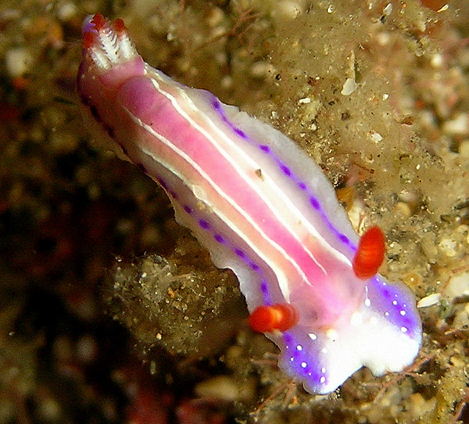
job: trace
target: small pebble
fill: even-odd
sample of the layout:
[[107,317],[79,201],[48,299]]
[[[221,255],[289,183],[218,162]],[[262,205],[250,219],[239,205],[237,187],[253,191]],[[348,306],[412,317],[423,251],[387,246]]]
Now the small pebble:
[[417,307],[420,308],[424,308],[429,307],[435,305],[439,303],[441,297],[441,293],[433,293],[423,298],[417,303]]
[[353,79],[349,78],[348,77],[343,85],[343,87],[341,93],[342,95],[347,96],[351,94],[357,89],[358,85]]
[[443,131],[450,134],[457,135],[469,134],[469,115],[466,113],[460,113],[451,120],[446,121],[443,125]]
[[451,277],[447,286],[444,292],[445,295],[449,297],[450,300],[462,296],[469,295],[469,271],[465,271],[467,272],[458,273]]
[[235,381],[231,377],[224,375],[220,375],[204,381],[200,383],[196,386],[194,390],[197,396],[201,397],[212,398],[221,400],[226,401],[234,401],[238,399],[239,393],[239,388]]
[[32,58],[30,54],[27,49],[23,48],[14,48],[7,51],[5,55],[5,62],[7,71],[10,77],[14,78],[22,76],[28,71],[32,63]]

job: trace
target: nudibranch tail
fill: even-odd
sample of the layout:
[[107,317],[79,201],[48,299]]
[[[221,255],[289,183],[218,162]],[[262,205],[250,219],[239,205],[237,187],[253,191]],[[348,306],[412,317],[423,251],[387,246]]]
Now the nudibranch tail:
[[366,300],[358,307],[349,320],[324,329],[314,331],[296,326],[284,333],[277,341],[284,351],[279,364],[282,370],[289,375],[295,375],[311,393],[326,394],[336,389],[351,375],[363,366],[368,367],[374,375],[379,376],[387,372],[399,372],[412,363],[420,348],[422,334],[420,320],[415,311],[415,301],[413,293],[402,285],[390,285],[379,276],[375,276],[369,282]]
[[360,240],[337,201],[334,189],[320,168],[290,139],[272,127],[222,102],[209,92],[184,86],[145,63],[135,50],[121,20],[111,22],[97,14],[86,19],[83,28],[83,56],[78,75],[77,84],[84,116],[93,132],[121,157],[132,162],[161,186],[169,196],[178,222],[190,228],[201,244],[208,249],[216,266],[234,270],[251,315],[250,322],[254,329],[263,332],[280,347],[280,367],[289,375],[301,381],[307,390],[317,393],[331,392],[360,367],[367,366],[378,376],[386,371],[399,371],[412,362],[420,346],[421,326],[413,294],[401,283],[389,283],[377,273],[384,256],[384,237],[379,230],[370,229]]

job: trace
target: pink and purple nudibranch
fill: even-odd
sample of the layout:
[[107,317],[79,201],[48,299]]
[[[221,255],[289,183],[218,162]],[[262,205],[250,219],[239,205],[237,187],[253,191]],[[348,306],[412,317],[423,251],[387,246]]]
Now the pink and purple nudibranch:
[[[321,170],[293,141],[272,127],[221,101],[207,91],[184,86],[145,63],[134,47],[121,20],[110,21],[98,14],[86,18],[83,27],[83,55],[77,79],[78,91],[85,117],[93,132],[121,157],[133,163],[158,183],[170,197],[178,222],[191,229],[201,244],[209,250],[216,267],[232,269],[237,276],[249,310],[256,324],[265,311],[272,312],[280,323],[260,330],[280,348],[279,366],[285,373],[303,383],[308,392],[321,394],[333,391],[361,366],[367,366],[376,375],[401,370],[412,363],[420,348],[422,331],[413,293],[403,283],[390,283],[377,273],[382,256],[372,259],[371,271],[366,269],[368,254],[374,257],[372,236],[367,236],[360,247],[359,238],[337,200],[333,187]],[[357,261],[365,269],[363,273],[357,271]]]

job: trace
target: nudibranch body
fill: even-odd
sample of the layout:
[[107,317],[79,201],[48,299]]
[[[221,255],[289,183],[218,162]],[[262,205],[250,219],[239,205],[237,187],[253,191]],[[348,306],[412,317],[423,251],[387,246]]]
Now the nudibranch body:
[[[384,247],[384,239],[376,241],[376,235],[367,236],[359,249],[359,238],[337,200],[333,187],[321,170],[293,141],[272,127],[231,106],[225,105],[209,92],[184,86],[144,62],[133,46],[121,20],[110,22],[98,14],[86,19],[83,28],[83,56],[78,75],[78,91],[86,118],[93,131],[123,158],[132,162],[162,186],[172,201],[177,221],[189,228],[209,251],[216,267],[232,269],[237,276],[251,315],[251,323],[277,344],[280,350],[279,365],[284,372],[302,382],[306,390],[315,393],[327,393],[334,390],[359,368],[367,365],[376,376],[388,371],[400,371],[414,360],[421,344],[421,325],[412,292],[402,283],[390,284],[376,272],[384,253],[371,254],[375,245]],[[355,256],[364,274],[354,272]]]

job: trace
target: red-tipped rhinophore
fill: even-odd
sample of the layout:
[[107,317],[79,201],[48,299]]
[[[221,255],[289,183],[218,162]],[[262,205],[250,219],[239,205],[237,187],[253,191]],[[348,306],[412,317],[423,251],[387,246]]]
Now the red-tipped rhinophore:
[[357,251],[353,261],[353,270],[356,276],[361,279],[368,279],[374,276],[377,272],[383,261],[385,252],[385,238],[382,231],[379,227],[375,226],[369,229],[364,233],[359,242]]
[[91,21],[95,27],[96,30],[98,31],[102,29],[105,25],[106,24],[106,20],[101,13],[100,14],[99,12],[95,14]]
[[116,32],[120,34],[122,34],[126,29],[124,22],[121,18],[118,18],[113,21],[113,27]]
[[97,33],[102,30],[106,23],[106,20],[101,13],[96,13],[88,22],[85,27],[82,39],[82,47],[85,49],[89,49],[93,47],[96,41]]

